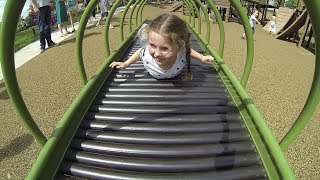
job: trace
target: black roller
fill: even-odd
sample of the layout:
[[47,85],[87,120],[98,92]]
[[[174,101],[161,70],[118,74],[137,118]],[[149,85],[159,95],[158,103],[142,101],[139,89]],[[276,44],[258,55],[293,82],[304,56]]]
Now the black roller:
[[160,114],[146,114],[142,115],[136,114],[114,113],[97,113],[91,112],[86,115],[85,121],[86,120],[95,120],[119,122],[135,122],[139,123],[144,122],[159,122],[164,123],[177,122],[175,123],[184,122],[191,122],[195,123],[208,122],[214,123],[221,122],[223,123],[226,122],[241,121],[241,118],[239,114],[201,114],[201,117],[197,114],[172,114],[168,115]]
[[128,179],[147,179],[145,180],[153,179],[164,180],[162,179],[171,180],[181,179],[186,180],[201,180],[224,179],[236,180],[257,179],[265,179],[265,174],[264,170],[259,168],[261,166],[257,165],[249,166],[241,168],[238,168],[230,170],[210,171],[191,172],[173,173],[152,173],[137,171],[127,171],[104,168],[98,168],[94,166],[90,166],[74,163],[66,162],[61,166],[62,173],[71,174],[80,177],[91,179],[102,179],[100,180],[107,179],[119,180]]
[[207,144],[208,143],[203,144],[181,145],[171,145],[169,144],[165,145],[161,144],[157,145],[153,144],[139,144],[141,145],[134,144],[114,143],[97,141],[78,139],[74,139],[72,143],[71,142],[71,147],[80,150],[82,150],[94,153],[100,153],[113,155],[117,155],[143,157],[159,157],[163,158],[192,157],[203,157],[223,155],[232,155],[237,154],[248,153],[254,151],[254,146],[251,142],[247,141],[227,143]]
[[192,132],[186,133],[169,133],[163,134],[165,133],[147,132],[134,132],[136,133],[121,131],[105,131],[82,129],[80,128],[76,135],[79,138],[84,138],[93,140],[98,141],[103,141],[120,143],[141,144],[192,144],[220,143],[226,143],[233,142],[246,141],[250,140],[250,136],[243,130],[236,131],[230,132],[206,132],[196,133]]

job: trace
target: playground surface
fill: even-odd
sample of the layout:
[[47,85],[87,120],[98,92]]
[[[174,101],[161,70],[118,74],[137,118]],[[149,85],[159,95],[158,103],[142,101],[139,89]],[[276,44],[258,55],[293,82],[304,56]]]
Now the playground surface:
[[[267,35],[261,26],[257,26],[255,37],[255,54],[252,70],[246,90],[252,98],[277,139],[281,140],[299,114],[307,97],[312,82],[315,59],[315,55],[302,48],[298,49],[293,42],[281,41]],[[48,137],[82,87],[76,65],[75,56],[75,36],[73,35],[62,41],[59,46],[49,49],[33,58],[17,69],[17,76],[22,94],[33,117],[43,132]],[[0,176],[4,179],[21,179],[25,177],[40,151],[40,147],[32,138],[16,113],[5,89],[2,79],[0,85],[0,120],[1,124],[0,159]],[[310,122],[295,142],[288,149],[285,154],[298,179],[320,179],[320,139],[319,128],[320,111],[319,107]],[[246,42],[240,38],[244,28],[235,22],[224,23],[226,36],[225,50],[223,59],[235,75],[240,79],[242,74],[246,56]],[[88,76],[90,78],[105,58],[103,28],[93,26],[87,28],[84,37],[84,62]],[[120,41],[118,33],[119,16],[115,16],[112,22],[116,29],[111,29],[109,42],[111,49],[115,49]],[[165,6],[161,8],[146,6],[143,13],[151,18],[161,13],[170,11],[171,6]],[[217,50],[219,37],[217,24],[213,24],[211,35],[213,47]],[[176,14],[183,14],[179,10]]]

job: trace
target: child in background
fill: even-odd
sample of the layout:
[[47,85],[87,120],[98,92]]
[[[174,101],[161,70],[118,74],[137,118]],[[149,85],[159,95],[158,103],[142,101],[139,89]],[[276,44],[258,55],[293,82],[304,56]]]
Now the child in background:
[[[107,17],[108,16],[109,4],[108,0],[100,0],[100,4],[101,16],[96,25],[98,27],[102,25],[102,22],[103,18]],[[110,27],[111,29],[115,28],[110,24],[109,28]]]
[[[253,35],[255,32],[255,25],[256,23],[261,24],[258,20],[257,18],[258,16],[258,10],[254,10],[252,14],[253,15],[251,15],[249,20]],[[245,39],[245,34],[244,32],[241,38],[244,39]]]
[[163,14],[153,20],[145,27],[146,29],[140,32],[144,32],[147,36],[148,40],[146,46],[141,48],[134,53],[127,61],[123,62],[112,62],[110,65],[111,68],[124,69],[141,58],[143,62],[145,68],[154,78],[159,79],[173,78],[177,76],[181,73],[184,66],[187,65],[188,69],[185,79],[192,79],[192,75],[191,71],[190,62],[191,57],[195,58],[207,64],[211,64],[213,60],[213,56],[205,56],[190,48],[189,40],[190,36],[188,29],[184,21],[175,15]]
[[271,20],[270,23],[269,30],[269,34],[267,35],[273,36],[275,34],[276,30],[276,19],[275,15],[273,15]]

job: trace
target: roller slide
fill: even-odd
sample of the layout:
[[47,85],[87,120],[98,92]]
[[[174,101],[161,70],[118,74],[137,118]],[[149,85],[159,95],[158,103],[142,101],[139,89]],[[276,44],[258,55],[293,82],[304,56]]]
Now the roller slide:
[[[237,108],[230,97],[216,70],[210,66],[199,63],[196,59],[192,61],[193,80],[184,80],[185,69],[180,77],[174,79],[156,80],[146,72],[141,61],[137,62],[124,70],[114,70],[98,93],[75,135],[56,174],[56,179],[80,178],[89,179],[232,179],[266,179],[266,172],[250,136]],[[126,59],[141,46],[137,43],[133,43],[126,56],[120,59]],[[191,47],[199,52],[204,53],[196,41],[191,39]],[[229,79],[225,78],[227,84]]]

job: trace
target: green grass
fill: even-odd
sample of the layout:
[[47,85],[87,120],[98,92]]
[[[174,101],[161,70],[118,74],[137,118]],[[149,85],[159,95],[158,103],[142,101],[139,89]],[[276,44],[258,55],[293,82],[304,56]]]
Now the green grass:
[[[15,43],[15,52],[26,46],[31,43],[38,40],[38,28],[39,27],[35,26],[35,36],[31,28],[17,32],[16,34]],[[57,25],[56,24],[52,26],[51,27],[51,31],[53,31],[57,29]],[[40,47],[40,42],[39,44],[39,49]]]
[[[21,30],[19,27],[21,27],[21,25],[20,20],[18,23],[16,36],[15,39],[15,52],[19,50],[29,44],[37,40],[38,40],[38,34],[37,36],[38,31],[36,29],[36,36],[34,36],[32,29]],[[0,23],[0,29],[1,27],[1,21]]]
[[[35,28],[36,35],[35,36],[31,28],[30,28],[28,29],[27,29],[23,31],[21,31],[16,34],[15,43],[15,51],[17,51],[31,43],[37,40],[38,40],[38,30],[39,29]],[[40,48],[40,45],[39,46]]]

